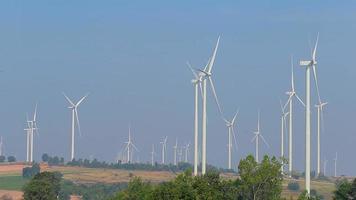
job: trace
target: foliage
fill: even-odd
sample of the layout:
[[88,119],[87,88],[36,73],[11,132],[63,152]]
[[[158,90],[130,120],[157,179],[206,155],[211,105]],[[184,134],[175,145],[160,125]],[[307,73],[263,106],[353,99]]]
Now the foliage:
[[44,162],[48,162],[49,158],[49,155],[46,153],[45,152],[42,156],[42,161]]
[[0,155],[0,163],[5,162],[6,161],[6,157],[4,155]]
[[151,192],[152,194],[152,186],[148,183],[143,182],[140,178],[136,178],[135,176],[130,182],[127,189],[119,193],[118,194],[114,199],[123,200],[145,200],[152,199]]
[[42,160],[43,162],[47,162],[49,166],[50,164],[50,166],[57,165],[64,165],[64,158],[62,157],[60,158],[57,156],[52,157],[45,153],[45,154],[42,155]]
[[60,189],[60,183],[62,176],[60,173],[56,172],[43,172],[36,175],[31,179],[29,183],[25,185],[23,190],[24,192],[23,196],[25,200],[41,200],[39,199],[53,200],[57,199]]
[[291,181],[290,183],[289,181],[287,188],[289,189],[287,190],[295,191],[299,191],[300,187],[299,183],[295,181]]
[[16,162],[16,158],[13,156],[8,156],[7,158],[8,162]]
[[30,167],[27,167],[23,168],[22,173],[22,177],[25,178],[31,178],[37,174],[40,173],[40,168],[39,164],[35,163]]
[[334,197],[332,197],[336,200],[341,200],[356,199],[356,180],[355,178],[351,184],[347,179],[341,179],[336,182],[336,191],[334,191]]
[[246,159],[240,161],[239,166],[240,180],[235,181],[239,191],[239,195],[241,199],[270,199],[272,200],[281,198],[282,184],[283,177],[280,170],[281,168],[281,163],[274,157],[270,158],[267,156],[264,157],[261,163],[256,162],[253,156],[249,155]]
[[319,200],[324,199],[321,196],[316,193],[316,191],[314,192],[311,191],[310,194],[310,196],[307,195],[307,191],[304,191],[299,195],[298,200]]

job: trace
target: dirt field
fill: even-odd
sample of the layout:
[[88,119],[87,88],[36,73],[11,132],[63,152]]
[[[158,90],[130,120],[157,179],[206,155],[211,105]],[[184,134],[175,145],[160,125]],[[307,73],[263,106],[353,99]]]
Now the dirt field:
[[0,190],[0,199],[4,197],[11,197],[12,199],[13,200],[22,200],[22,194],[24,194],[20,191],[3,190],[2,190]]

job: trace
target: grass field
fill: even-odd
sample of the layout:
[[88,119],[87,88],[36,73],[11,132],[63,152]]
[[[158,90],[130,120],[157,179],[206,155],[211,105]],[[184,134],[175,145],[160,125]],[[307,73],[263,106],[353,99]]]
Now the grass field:
[[22,176],[18,175],[1,175],[0,178],[0,189],[5,190],[16,190],[18,191],[22,189],[23,185],[27,183],[28,181],[27,179],[23,179]]

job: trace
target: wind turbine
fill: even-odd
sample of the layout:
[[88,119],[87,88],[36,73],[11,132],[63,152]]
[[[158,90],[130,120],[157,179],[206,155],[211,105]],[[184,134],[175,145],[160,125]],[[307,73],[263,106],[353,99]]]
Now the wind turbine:
[[154,144],[152,144],[151,158],[151,165],[154,166],[154,156],[156,155],[154,147]]
[[167,136],[159,143],[162,144],[162,164],[165,164],[165,155],[167,140]]
[[26,161],[29,162],[33,162],[33,142],[35,130],[38,135],[37,120],[36,122],[37,110],[37,104],[36,104],[34,113],[33,118],[32,120],[29,120],[28,116],[27,119],[27,128],[23,130],[25,130],[27,134],[27,156]]
[[323,102],[318,102],[320,103],[314,106],[317,108],[317,175],[320,176],[320,172],[321,158],[320,160],[321,155],[320,146],[320,130],[321,130],[320,126],[321,120],[323,124],[323,107],[328,104],[327,102],[321,103]]
[[0,136],[0,156],[4,155],[3,154],[3,138],[4,137]]
[[305,106],[304,102],[301,99],[297,94],[295,90],[294,81],[294,72],[293,57],[291,57],[291,90],[285,93],[289,96],[288,100],[285,105],[284,108],[284,110],[289,103],[289,145],[289,160],[288,164],[289,168],[289,176],[293,175],[292,174],[293,166],[293,100],[294,96],[303,106]]
[[263,142],[264,142],[267,147],[269,147],[269,145],[266,141],[263,136],[260,132],[260,112],[258,112],[258,116],[257,131],[253,132],[255,135],[252,139],[251,142],[255,141],[255,158],[256,162],[259,162],[259,138],[261,138]]
[[198,116],[199,108],[198,110],[199,104],[198,106],[199,98],[199,86],[202,94],[201,78],[190,65],[191,64],[187,63],[188,66],[192,72],[194,76],[194,79],[191,80],[194,86],[195,95],[194,98],[194,176],[197,176],[198,172],[198,168],[199,156],[198,152],[199,138],[198,132],[199,130],[198,125],[199,127],[199,121]]
[[[310,141],[311,129],[310,124],[311,126],[311,104],[310,89],[311,91],[310,84],[310,72],[311,68],[312,68],[316,85],[317,85],[316,72],[315,67],[317,63],[316,58],[316,53],[318,42],[319,35],[318,34],[316,41],[313,51],[312,50],[311,60],[304,61],[300,61],[300,66],[305,66],[306,70],[306,92],[305,99],[306,97],[305,110],[305,149],[306,147],[305,154],[305,190],[306,190],[309,197],[310,193],[310,160],[311,162],[310,156],[310,152],[311,146]],[[320,98],[318,89],[318,85],[316,88],[319,99],[319,103],[320,102]]]
[[185,149],[185,161],[187,164],[189,159],[188,158],[190,145],[190,142],[186,144]]
[[239,111],[237,110],[234,116],[231,121],[226,120],[228,119],[223,118],[223,119],[225,122],[228,129],[228,169],[232,169],[232,163],[231,165],[232,159],[232,137],[234,137],[235,144],[236,146],[236,138],[234,130],[234,127],[235,121]]
[[334,177],[337,177],[337,164],[338,154],[337,151],[334,159]]
[[131,125],[129,125],[129,133],[128,140],[129,141],[125,142],[126,146],[126,149],[125,147],[127,154],[127,163],[131,163],[133,160],[132,156],[133,150],[134,148],[137,151],[139,151],[135,145],[133,143],[131,137]]
[[212,69],[215,59],[219,43],[220,37],[220,35],[217,40],[217,42],[213,52],[213,54],[210,58],[208,63],[205,67],[204,70],[198,70],[200,71],[199,75],[201,78],[203,87],[202,92],[203,96],[202,107],[202,174],[204,175],[206,172],[206,153],[207,135],[206,137],[207,131],[206,132],[207,124],[207,81],[209,81],[214,97],[219,109],[220,114],[222,114],[221,108],[218,102],[217,97],[212,79]]
[[323,171],[323,175],[326,176],[326,167],[328,160],[324,160]]
[[174,165],[177,165],[177,154],[178,142],[176,138],[176,142],[174,147],[173,145],[174,153]]
[[79,133],[81,136],[81,131],[78,114],[78,107],[84,100],[88,95],[88,94],[83,97],[75,104],[63,93],[64,97],[66,98],[70,105],[68,108],[72,110],[72,120],[71,137],[71,162],[74,158],[75,150],[75,120],[76,118]]
[[284,154],[284,134],[286,122],[286,117],[287,117],[289,113],[288,111],[286,114],[285,109],[282,105],[281,101],[280,100],[281,112],[281,154],[282,162],[281,171],[283,175],[284,171],[284,160],[283,162]]

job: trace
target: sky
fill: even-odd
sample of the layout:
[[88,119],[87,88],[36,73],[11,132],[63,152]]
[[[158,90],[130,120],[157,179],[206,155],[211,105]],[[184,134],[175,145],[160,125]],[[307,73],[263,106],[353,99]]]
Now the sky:
[[[327,174],[331,175],[333,171],[333,159],[338,151],[338,174],[355,175],[356,163],[353,150],[356,139],[355,116],[356,108],[355,104],[356,44],[356,2],[350,0],[344,1],[214,1],[90,1],[86,0],[70,1],[40,1],[8,0],[0,2],[0,121],[6,155],[15,155],[20,161],[26,158],[26,137],[25,132],[26,112],[31,116],[37,101],[39,134],[35,136],[34,158],[38,161],[43,153],[62,156],[68,161],[70,154],[70,134],[71,114],[68,103],[63,96],[62,91],[75,101],[90,92],[88,98],[79,106],[79,113],[82,135],[76,134],[76,157],[83,158],[95,157],[113,163],[128,137],[128,127],[131,123],[133,140],[139,150],[134,159],[146,162],[150,159],[151,144],[155,145],[157,153],[156,160],[160,161],[160,142],[164,136],[168,137],[168,161],[173,162],[173,146],[177,137],[179,145],[193,144],[194,89],[190,81],[194,77],[186,64],[188,60],[195,68],[203,68],[211,54],[217,38],[221,36],[220,44],[213,70],[213,79],[225,117],[231,118],[236,110],[240,110],[236,126],[238,150],[233,152],[234,166],[246,155],[254,153],[253,132],[257,127],[257,111],[261,110],[261,132],[270,145],[270,149],[261,144],[261,154],[280,155],[280,110],[279,99],[285,102],[287,98],[285,92],[290,89],[291,54],[294,59],[294,68],[297,94],[304,100],[305,86],[305,69],[298,65],[300,59],[310,59],[310,43],[315,42],[316,34],[320,35],[317,56],[318,63],[317,68],[321,98],[329,103],[324,109],[325,128],[321,134],[322,160],[328,160]],[[219,114],[210,89],[208,92],[207,162],[222,167],[227,167],[227,129]],[[304,171],[304,108],[295,101],[294,130],[294,159],[295,169]],[[316,109],[312,108],[312,169],[316,169]],[[317,103],[315,87],[312,87],[312,104]],[[189,158],[193,158],[193,147]]]

